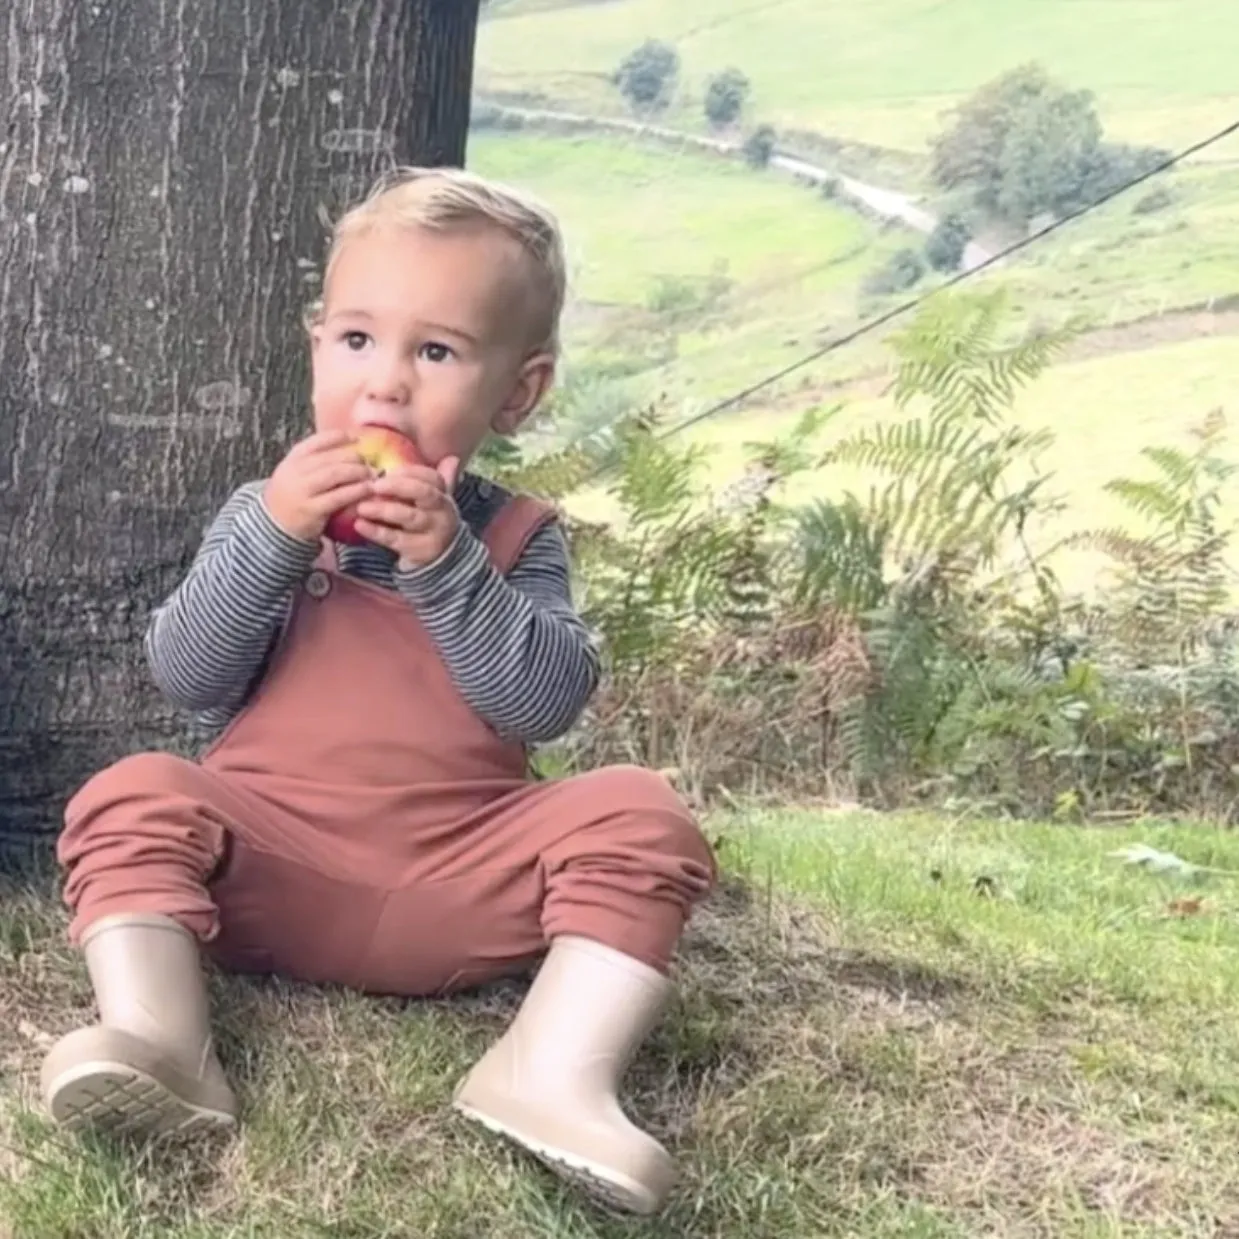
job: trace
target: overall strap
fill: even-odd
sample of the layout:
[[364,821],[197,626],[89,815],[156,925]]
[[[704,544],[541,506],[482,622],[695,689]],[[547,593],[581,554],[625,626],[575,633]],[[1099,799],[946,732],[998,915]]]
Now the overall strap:
[[557,519],[557,511],[554,505],[527,495],[517,495],[508,499],[489,521],[482,532],[481,539],[497,569],[506,575],[517,562],[531,539],[539,530]]
[[338,561],[334,544],[331,539],[324,537],[321,541],[320,550],[313,567],[319,569],[333,572],[338,569]]

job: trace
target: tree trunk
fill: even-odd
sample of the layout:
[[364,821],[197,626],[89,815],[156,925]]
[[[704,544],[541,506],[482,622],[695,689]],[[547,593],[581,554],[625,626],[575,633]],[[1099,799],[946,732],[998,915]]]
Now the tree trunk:
[[0,141],[0,859],[42,848],[60,827],[64,802],[91,773],[127,752],[151,746],[188,751],[187,720],[158,699],[140,646],[149,611],[175,586],[211,517],[236,484],[265,474],[292,440],[308,430],[306,350],[299,317],[317,288],[328,219],[395,163],[462,164],[467,133],[478,0],[219,0],[188,4],[159,0],[1,0],[0,78],[7,88],[7,128]]

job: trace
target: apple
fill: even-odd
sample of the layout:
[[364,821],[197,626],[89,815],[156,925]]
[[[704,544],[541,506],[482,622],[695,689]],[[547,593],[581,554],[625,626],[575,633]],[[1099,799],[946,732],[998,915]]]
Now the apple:
[[[408,438],[389,427],[378,425],[365,425],[359,432],[356,446],[360,455],[376,477],[402,465],[419,465],[424,463],[413,444]],[[367,541],[356,529],[358,504],[351,504],[331,515],[325,527],[325,534],[334,541],[350,545],[363,545]]]

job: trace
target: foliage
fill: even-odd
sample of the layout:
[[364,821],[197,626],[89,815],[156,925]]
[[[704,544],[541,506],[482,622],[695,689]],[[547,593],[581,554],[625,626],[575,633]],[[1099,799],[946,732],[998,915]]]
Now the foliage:
[[705,311],[717,303],[731,291],[733,282],[728,273],[726,261],[714,263],[712,270],[704,276],[673,275],[663,274],[657,276],[647,296],[647,307],[652,313],[675,316]]
[[1093,203],[1146,173],[1166,158],[1166,152],[1105,142],[1095,99],[1089,90],[1071,90],[1051,78],[1041,65],[1030,63],[1018,66],[981,87],[955,111],[953,122],[931,144],[931,176],[943,190],[968,189],[981,211],[1023,226],[1047,211],[1058,217]]
[[771,125],[760,125],[747,136],[742,148],[743,157],[748,164],[755,168],[762,168],[768,165],[776,150],[777,134]]
[[737,68],[730,67],[711,77],[708,83],[704,101],[704,111],[709,124],[716,128],[724,128],[736,123],[740,119],[751,91],[751,83],[747,76]]
[[1117,527],[1091,533],[1076,541],[1102,548],[1116,565],[1116,577],[1108,613],[1113,639],[1142,662],[1182,665],[1208,643],[1215,618],[1227,603],[1234,582],[1228,562],[1235,526],[1221,523],[1224,489],[1239,467],[1224,456],[1226,423],[1221,410],[1215,410],[1191,433],[1196,445],[1192,451],[1170,446],[1146,448],[1141,455],[1153,466],[1155,476],[1145,479],[1117,478],[1106,486],[1149,530],[1141,534]]
[[[582,577],[581,604],[607,650],[607,680],[586,718],[558,755],[567,764],[629,759],[675,769],[690,794],[704,799],[744,791],[856,795],[883,805],[932,802],[981,811],[1075,818],[1187,810],[1233,816],[1232,771],[1239,767],[1239,664],[1229,606],[1233,529],[1222,521],[1224,493],[1234,478],[1221,414],[1210,414],[1188,445],[1149,448],[1147,478],[1114,479],[1108,491],[1131,512],[1131,524],[1054,542],[1046,533],[1061,506],[1041,460],[1053,436],[1021,425],[1013,412],[1018,395],[1051,365],[1076,329],[1016,331],[1004,294],[936,294],[890,341],[894,359],[893,417],[827,440],[833,410],[814,410],[785,438],[752,446],[745,475],[719,490],[708,450],[668,437],[654,411],[632,412],[507,470],[504,476],[564,498],[602,477],[618,515],[607,526],[568,522]],[[1089,603],[1064,595],[1053,568],[1056,554],[1085,549],[1110,563],[1114,584]],[[785,501],[787,480],[822,465],[845,466],[865,483],[794,507]]]
[[914,248],[904,247],[895,252],[881,265],[866,276],[862,284],[864,293],[871,296],[891,295],[911,289],[922,279],[926,271],[926,263]]
[[925,247],[925,258],[930,267],[941,272],[955,272],[961,267],[967,247],[971,240],[971,230],[966,220],[956,212],[942,216],[927,239]]
[[630,52],[623,60],[613,76],[613,83],[635,109],[648,111],[661,110],[667,106],[673,95],[680,68],[679,54],[672,44],[650,38]]

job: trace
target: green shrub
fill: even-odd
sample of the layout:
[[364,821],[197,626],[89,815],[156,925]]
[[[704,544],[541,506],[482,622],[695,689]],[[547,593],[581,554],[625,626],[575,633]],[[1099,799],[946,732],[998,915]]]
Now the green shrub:
[[709,124],[716,128],[724,128],[736,123],[742,115],[751,90],[751,84],[747,76],[737,68],[728,68],[710,78],[704,101],[704,111]]
[[862,283],[863,292],[870,296],[885,296],[907,291],[916,285],[926,273],[926,263],[918,251],[909,247],[904,247],[893,253],[887,261],[866,276]]
[[[936,295],[892,338],[896,416],[821,444],[830,411],[812,411],[786,439],[752,445],[744,477],[719,494],[709,451],[664,435],[654,415],[630,411],[597,432],[504,475],[561,497],[603,474],[620,516],[613,526],[571,523],[585,612],[606,643],[608,676],[587,718],[554,757],[559,768],[623,759],[674,768],[687,791],[703,800],[743,792],[858,795],[877,805],[936,803],[963,810],[1060,817],[1180,812],[1234,819],[1233,770],[1239,766],[1239,663],[1229,605],[1233,527],[1221,516],[1234,475],[1220,413],[1208,416],[1188,446],[1149,447],[1147,477],[1114,480],[1108,488],[1131,511],[1131,525],[1077,536],[1063,544],[1100,550],[1112,566],[1113,584],[1088,603],[1063,593],[1054,571],[1055,548],[1034,555],[1037,531],[1061,510],[1053,479],[1038,466],[1053,434],[1021,427],[1010,413],[1016,396],[1051,364],[1075,329],[1029,332],[1011,341],[1003,294]],[[781,500],[786,480],[825,461],[862,471],[867,486],[794,507]]]
[[971,240],[971,231],[966,220],[958,214],[947,214],[940,219],[927,239],[924,254],[929,267],[942,272],[955,272],[961,267],[967,247]]
[[621,63],[612,78],[614,84],[633,107],[639,110],[651,111],[665,108],[673,96],[680,66],[679,54],[671,44],[650,38],[630,52]]
[[763,168],[768,165],[776,149],[776,132],[770,125],[761,125],[750,133],[743,144],[742,153],[745,160],[752,168]]

